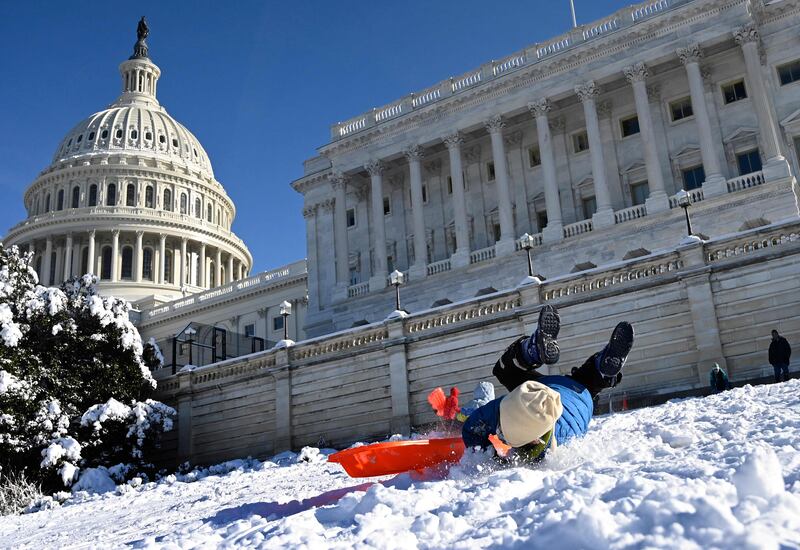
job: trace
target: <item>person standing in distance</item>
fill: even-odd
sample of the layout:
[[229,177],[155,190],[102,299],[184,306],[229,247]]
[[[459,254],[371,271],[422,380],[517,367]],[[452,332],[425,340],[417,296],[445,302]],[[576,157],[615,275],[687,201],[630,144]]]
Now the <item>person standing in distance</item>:
[[778,331],[773,329],[772,332],[772,342],[770,343],[768,355],[770,363],[774,369],[775,383],[788,380],[789,376],[788,366],[789,366],[791,354],[791,348],[787,340],[783,337],[779,335]]

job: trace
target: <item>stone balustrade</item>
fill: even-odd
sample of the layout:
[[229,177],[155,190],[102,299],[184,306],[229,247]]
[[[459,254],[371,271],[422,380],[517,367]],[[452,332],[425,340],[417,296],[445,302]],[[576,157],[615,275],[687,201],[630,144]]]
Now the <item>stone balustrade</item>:
[[[688,191],[690,198],[690,202],[693,204],[704,200],[704,194],[702,188],[699,188]],[[670,208],[675,208],[679,207],[678,202],[677,194],[669,197],[669,202]]]
[[767,355],[768,337],[755,330],[756,314],[769,304],[770,314],[787,334],[800,334],[796,296],[800,289],[795,270],[800,249],[800,221],[791,221],[759,228],[533,284],[506,290],[317,338],[171,375],[166,368],[157,371],[159,398],[178,408],[177,434],[171,450],[175,461],[212,462],[250,455],[264,455],[325,440],[327,445],[346,445],[354,440],[397,433],[436,420],[425,398],[432,387],[461,385],[465,401],[475,380],[490,379],[491,366],[510,341],[532,329],[542,302],[555,301],[566,323],[561,335],[562,359],[550,372],[565,373],[598,347],[617,321],[628,318],[637,329],[636,343],[626,366],[626,375],[620,388],[632,396],[706,387],[709,365],[719,361],[736,378],[768,373]]
[[493,245],[485,248],[470,252],[470,263],[472,264],[490,260],[496,257],[496,249]]
[[588,220],[583,220],[570,224],[563,226],[563,233],[565,238],[573,237],[585,233],[593,231],[593,225],[591,219],[586,219]]
[[449,258],[433,263],[427,265],[427,271],[428,275],[433,275],[451,270],[451,262]]
[[727,188],[729,193],[734,192],[763,184],[764,182],[764,176],[762,171],[752,173],[729,179],[727,182]]
[[691,2],[692,0],[651,0],[621,9],[613,15],[596,23],[580,26],[548,41],[514,53],[497,62],[492,62],[481,68],[443,81],[421,92],[413,93],[408,97],[385,106],[374,108],[371,113],[361,115],[336,124],[331,127],[331,140],[338,140],[416,109],[424,107],[487,81],[502,77],[517,70],[584,44],[590,41],[637,24],[672,8]]
[[348,297],[356,297],[367,294],[369,291],[369,281],[364,282],[354,285],[348,286]]
[[645,204],[641,204],[617,211],[614,212],[615,222],[617,224],[641,218],[647,215]]

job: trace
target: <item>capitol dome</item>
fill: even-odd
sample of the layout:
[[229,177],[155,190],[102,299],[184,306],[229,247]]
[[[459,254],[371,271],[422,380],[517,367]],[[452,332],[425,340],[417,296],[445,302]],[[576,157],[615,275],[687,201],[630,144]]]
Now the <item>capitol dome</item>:
[[28,218],[11,229],[3,242],[7,245],[17,245],[34,252],[34,266],[43,285],[56,285],[73,276],[92,272],[100,277],[100,291],[134,301],[161,302],[247,277],[253,260],[246,246],[231,230],[236,208],[220,183],[215,179],[209,156],[195,136],[167,113],[157,100],[157,83],[162,71],[149,58],[146,40],[149,31],[143,17],[139,24],[133,56],[121,63],[122,93],[114,103],[77,124],[62,139],[50,163],[27,189],[24,198]]

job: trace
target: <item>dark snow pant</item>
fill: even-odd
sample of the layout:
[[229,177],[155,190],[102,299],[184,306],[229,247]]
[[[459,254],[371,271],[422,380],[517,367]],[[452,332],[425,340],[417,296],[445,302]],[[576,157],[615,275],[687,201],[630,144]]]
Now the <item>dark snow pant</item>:
[[[520,362],[518,350],[523,337],[511,344],[494,366],[493,374],[504,387],[510,392],[527,381],[535,381],[544,375],[538,372],[533,368],[525,370],[514,364],[513,358],[517,358],[516,363]],[[580,367],[572,368],[572,373],[567,376],[573,379],[588,389],[593,399],[604,389],[617,385],[622,379],[621,371],[615,378],[602,378],[596,366],[596,359],[600,352],[591,355]]]
[[789,380],[788,364],[782,364],[780,365],[773,365],[774,371],[775,383]]

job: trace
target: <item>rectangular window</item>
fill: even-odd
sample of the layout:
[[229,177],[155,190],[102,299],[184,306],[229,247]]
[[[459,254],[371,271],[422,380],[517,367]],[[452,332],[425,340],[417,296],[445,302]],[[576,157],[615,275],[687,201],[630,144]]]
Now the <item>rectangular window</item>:
[[594,196],[590,197],[584,198],[582,200],[582,207],[583,211],[584,219],[590,219],[596,211],[596,200]]
[[649,194],[649,187],[647,181],[643,181],[641,182],[637,182],[630,185],[630,191],[631,195],[632,205],[639,205],[644,204]]
[[276,331],[283,330],[284,324],[284,320],[283,316],[275,316],[277,317],[273,317],[273,330]]
[[494,223],[492,227],[493,231],[493,234],[495,242],[497,242],[501,240],[501,227],[499,223]]
[[705,180],[705,174],[703,166],[698,166],[682,170],[682,172],[684,183],[684,189],[688,191],[694,189],[700,188]]
[[544,211],[537,211],[536,213],[537,225],[540,232],[547,226],[548,221],[547,214],[546,210]]
[[533,147],[529,148],[528,152],[529,154],[529,166],[532,167],[539,166],[541,163],[541,158],[540,151],[538,145]]
[[391,273],[395,269],[393,257],[392,255],[388,255],[387,258],[387,268],[389,273]]
[[390,197],[385,196],[383,199],[383,207],[384,215],[390,215],[391,213],[391,204]]
[[747,98],[747,95],[744,80],[740,80],[722,86],[722,91],[725,104],[728,104]]
[[495,167],[494,162],[487,162],[486,165],[487,181],[494,181],[495,179]]
[[575,153],[579,153],[585,151],[589,149],[588,135],[585,130],[572,135],[573,149]]
[[671,118],[673,122],[693,116],[693,112],[691,98],[688,96],[674,101],[669,104],[670,108]]
[[743,175],[762,170],[762,165],[759,151],[756,149],[754,150],[739,154],[736,155],[739,172],[740,175]]
[[356,223],[355,209],[351,208],[346,211],[347,221],[347,227],[353,227],[357,224]]
[[640,133],[640,129],[639,125],[638,116],[634,115],[626,118],[620,119],[621,134],[623,138]]
[[255,324],[249,324],[244,326],[245,337],[253,337],[255,334]]
[[349,275],[350,285],[355,285],[359,283],[360,281],[360,275],[358,269],[355,267],[350,267],[349,271]]
[[777,69],[781,85],[786,85],[794,82],[800,79],[800,60],[797,60],[777,67]]

